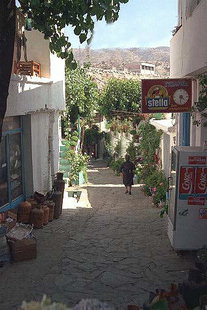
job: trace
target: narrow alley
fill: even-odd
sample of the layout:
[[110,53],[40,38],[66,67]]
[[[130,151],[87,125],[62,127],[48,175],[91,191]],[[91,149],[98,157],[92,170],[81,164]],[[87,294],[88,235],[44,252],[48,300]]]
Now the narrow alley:
[[121,177],[114,176],[113,172],[101,162],[97,161],[89,170],[89,182],[87,187],[88,197],[91,208],[65,209],[59,219],[54,221],[42,229],[34,231],[38,244],[38,250],[37,259],[29,261],[5,265],[0,271],[0,298],[1,310],[16,310],[23,300],[40,300],[43,294],[50,296],[55,301],[62,302],[71,307],[84,298],[96,298],[114,305],[118,309],[126,309],[128,304],[141,304],[149,297],[149,292],[159,288],[168,288],[171,282],[179,283],[186,279],[188,270],[193,265],[190,256],[178,256],[171,248],[166,231],[166,220],[159,217],[159,209],[153,207],[148,198],[144,196],[139,185],[133,187],[132,196],[124,194]]

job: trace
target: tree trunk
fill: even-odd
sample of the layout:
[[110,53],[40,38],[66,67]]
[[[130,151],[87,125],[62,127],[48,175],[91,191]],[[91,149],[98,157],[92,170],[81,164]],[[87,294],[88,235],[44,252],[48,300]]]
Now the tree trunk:
[[15,0],[0,0],[0,143],[2,136],[2,129],[3,121],[6,111],[8,92],[11,74],[13,61],[14,44],[15,36],[16,12]]

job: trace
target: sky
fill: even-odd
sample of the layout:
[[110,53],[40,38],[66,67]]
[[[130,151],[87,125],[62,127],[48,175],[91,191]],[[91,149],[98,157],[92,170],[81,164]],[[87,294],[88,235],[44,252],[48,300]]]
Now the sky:
[[[119,18],[114,24],[107,25],[105,21],[97,22],[95,25],[95,33],[90,47],[94,49],[107,48],[120,48],[143,47],[148,47],[169,46],[173,28],[177,25],[177,0],[129,0],[128,4],[122,4],[121,7]],[[72,28],[66,27],[66,33],[72,43],[72,48],[85,47],[85,43],[81,45],[77,37],[73,33]]]

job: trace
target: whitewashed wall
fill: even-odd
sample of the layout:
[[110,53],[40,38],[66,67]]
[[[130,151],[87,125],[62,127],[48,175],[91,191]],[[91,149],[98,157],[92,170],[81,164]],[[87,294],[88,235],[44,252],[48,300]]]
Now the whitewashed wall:
[[[38,31],[34,30],[31,31],[25,31],[25,35],[27,39],[27,55],[28,61],[34,61],[40,63],[41,67],[41,76],[46,78],[50,78],[50,60],[49,41],[45,40],[43,34]],[[24,62],[23,56],[23,52],[22,55],[21,60],[23,60]]]
[[29,113],[33,111],[37,111],[43,109],[47,109],[64,110],[65,106],[64,84],[64,80],[54,81],[47,79],[36,77],[22,76],[12,75],[11,80],[9,91],[7,110],[7,116],[16,115],[21,115]]
[[[193,82],[193,102],[198,101],[199,87],[197,78],[200,74],[207,73],[207,57],[206,59],[207,51],[207,0],[202,0],[195,8],[190,16],[186,17],[186,1],[180,1],[180,10],[179,15],[183,17],[179,19],[182,25],[180,28],[172,38],[170,44],[170,64],[171,62],[170,74],[172,78],[191,77],[195,79]],[[200,146],[207,138],[207,129],[202,126],[194,126],[191,121],[190,145],[195,146]],[[182,119],[179,113],[176,120],[177,124],[177,144],[181,146],[182,134]],[[201,115],[196,115],[197,120],[201,118]]]
[[168,177],[170,173],[171,159],[171,150],[174,145],[174,138],[176,134],[173,125],[173,121],[170,119],[159,120],[151,119],[150,122],[153,126],[155,126],[157,130],[162,130],[163,134],[161,138],[160,146],[161,150],[161,161],[162,169],[164,172],[166,177]]
[[197,6],[193,12],[192,16],[187,18],[183,15],[182,22],[182,26],[172,38],[170,44],[170,51],[171,77],[183,77],[187,75],[196,75],[205,71],[207,71],[207,61],[206,57],[207,53],[207,1],[204,0]]
[[41,77],[32,77],[28,76],[12,75],[10,84],[7,108],[6,116],[21,116],[25,117],[30,115],[30,121],[25,122],[24,131],[27,130],[31,133],[26,139],[31,141],[28,152],[24,150],[25,156],[31,156],[31,160],[32,164],[29,168],[32,174],[26,173],[27,178],[31,177],[32,179],[30,183],[32,188],[27,189],[28,193],[34,191],[46,192],[51,189],[52,179],[58,170],[59,152],[59,130],[58,121],[60,116],[60,112],[65,109],[65,84],[64,61],[51,54],[48,47],[48,41],[43,39],[43,35],[36,31],[26,32],[27,42],[27,48],[28,60],[32,60],[41,63]]
[[44,192],[46,192],[51,189],[53,176],[58,170],[59,147],[58,132],[59,131],[58,124],[58,113],[53,112],[49,113],[39,112],[41,113],[35,113],[31,115],[31,128],[32,150],[32,155],[33,177],[33,190]]

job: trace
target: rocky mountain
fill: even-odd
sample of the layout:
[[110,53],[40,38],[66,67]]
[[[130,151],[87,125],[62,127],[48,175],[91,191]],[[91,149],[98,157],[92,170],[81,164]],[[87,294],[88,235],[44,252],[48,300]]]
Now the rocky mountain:
[[90,63],[92,67],[99,69],[108,70],[128,71],[129,73],[131,72],[140,73],[140,63],[149,63],[155,65],[155,71],[157,76],[169,76],[169,72],[170,66],[169,61],[170,55],[170,51],[169,47],[161,46],[162,47],[150,48],[130,48],[98,49],[94,50],[89,48],[81,49],[74,49],[74,54],[77,61],[81,64],[86,63]]

